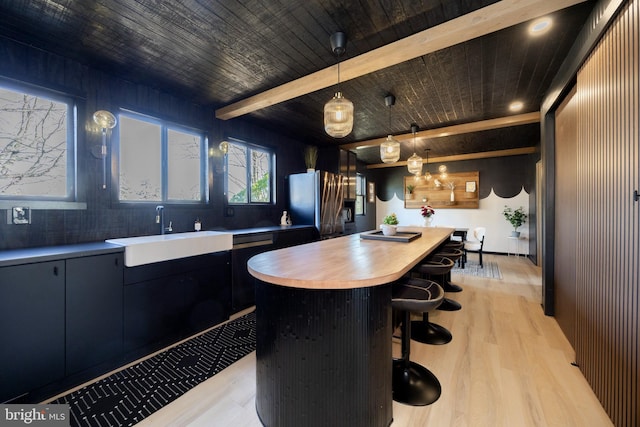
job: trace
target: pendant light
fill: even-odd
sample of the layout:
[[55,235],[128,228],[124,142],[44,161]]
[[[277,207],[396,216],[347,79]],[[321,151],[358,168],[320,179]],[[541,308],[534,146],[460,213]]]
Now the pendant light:
[[[354,110],[353,103],[342,95],[339,89],[340,77],[340,61],[338,60],[337,69],[338,67],[338,81],[337,90],[333,98],[326,103],[324,107],[324,128],[326,133],[334,138],[342,138],[350,134],[353,128],[354,114]],[[331,47],[332,51],[338,58],[346,52],[346,34],[342,32],[336,32],[330,38]]]
[[426,168],[426,172],[424,176],[424,178],[426,181],[430,181],[432,178],[432,176],[429,171],[428,162],[430,148],[429,150],[428,148],[424,151],[426,151],[426,163],[425,161]]
[[111,112],[104,110],[98,110],[93,114],[93,118],[94,122],[100,126],[102,131],[102,141],[100,153],[100,156],[102,159],[103,172],[102,189],[106,189],[106,174],[107,164],[106,166],[107,158],[107,146],[106,142],[107,132],[108,129],[112,129],[116,126],[117,122],[116,118]]
[[447,166],[445,165],[440,165],[438,169],[438,170],[440,174],[440,179],[444,180],[447,179],[448,176],[447,171]]
[[[400,143],[396,140],[389,134],[386,139],[380,146],[380,155],[382,162],[387,163],[394,163],[398,161],[400,157]],[[395,96],[389,93],[385,98],[385,104],[389,109],[389,130],[391,127],[391,108],[395,103]]]
[[411,129],[413,136],[413,144],[414,152],[412,156],[407,160],[407,166],[409,173],[410,173],[418,177],[422,172],[423,159],[416,154],[415,152],[416,134],[418,130],[418,126],[416,124],[412,124]]

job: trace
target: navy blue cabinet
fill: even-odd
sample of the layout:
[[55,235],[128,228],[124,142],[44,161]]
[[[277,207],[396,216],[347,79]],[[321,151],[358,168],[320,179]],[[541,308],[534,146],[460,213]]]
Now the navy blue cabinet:
[[69,259],[66,262],[66,375],[72,374],[110,360],[116,359],[122,354],[123,332],[123,253],[113,253],[109,254]]
[[19,397],[35,388],[42,387],[65,376],[65,261],[55,261],[4,267],[0,268],[0,342],[0,403]]
[[227,251],[128,268],[124,270],[124,351],[131,359],[162,347],[219,323],[228,319],[231,311],[231,284],[230,255]]

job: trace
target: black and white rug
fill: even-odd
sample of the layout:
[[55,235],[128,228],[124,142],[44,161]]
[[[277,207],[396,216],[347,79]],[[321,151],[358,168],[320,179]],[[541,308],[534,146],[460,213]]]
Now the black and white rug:
[[256,337],[255,328],[255,312],[251,312],[132,366],[62,397],[51,403],[69,404],[71,409],[71,426],[132,426],[177,398],[200,383],[213,376],[244,356],[255,350]]
[[475,260],[469,260],[465,265],[465,269],[455,266],[451,271],[452,274],[459,274],[486,278],[497,279],[502,279],[502,275],[498,266],[496,262],[487,261],[483,261],[483,269]]

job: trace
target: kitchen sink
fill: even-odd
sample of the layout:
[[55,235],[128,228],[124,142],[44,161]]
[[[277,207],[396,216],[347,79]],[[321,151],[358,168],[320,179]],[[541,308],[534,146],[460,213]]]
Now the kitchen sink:
[[129,267],[187,257],[222,251],[231,250],[233,245],[233,234],[225,232],[206,231],[169,234],[125,238],[109,239],[105,242],[126,247],[124,257],[126,266]]

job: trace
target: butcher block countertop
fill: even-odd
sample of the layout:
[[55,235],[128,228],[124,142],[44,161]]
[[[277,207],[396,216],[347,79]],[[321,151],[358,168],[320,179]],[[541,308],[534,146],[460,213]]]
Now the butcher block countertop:
[[251,275],[264,282],[289,287],[323,290],[334,289],[350,289],[374,286],[389,283],[400,278],[421,260],[443,242],[447,240],[453,232],[454,228],[432,227],[428,228],[418,227],[399,227],[398,231],[419,231],[423,235],[410,242],[399,242],[361,239],[360,234],[345,236],[267,252],[256,255],[248,261],[248,269]]

